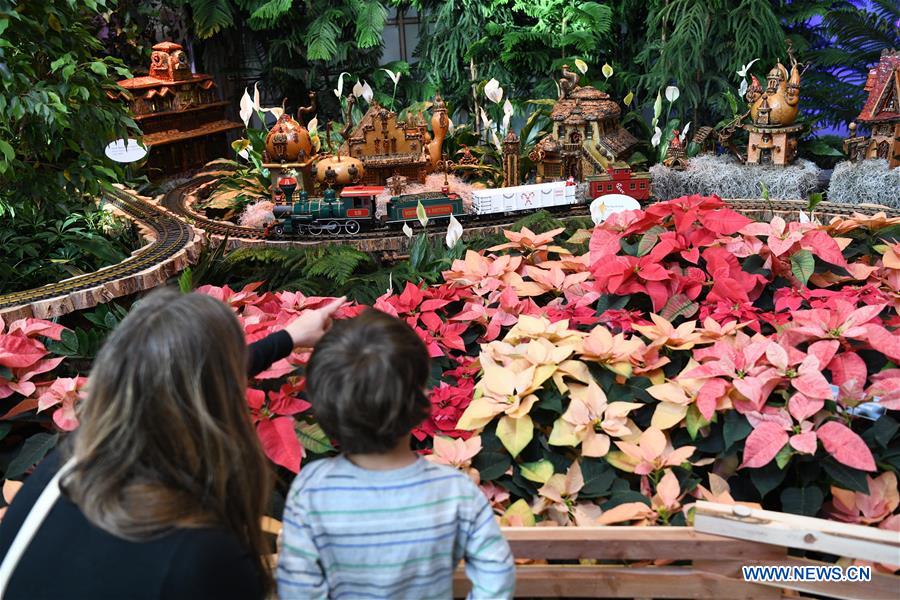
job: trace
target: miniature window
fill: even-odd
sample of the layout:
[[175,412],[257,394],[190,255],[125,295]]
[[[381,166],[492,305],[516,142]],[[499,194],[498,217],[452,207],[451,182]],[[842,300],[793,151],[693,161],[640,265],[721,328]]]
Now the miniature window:
[[646,183],[645,181],[641,181],[640,184],[640,189],[646,189]]
[[630,190],[634,190],[636,189],[636,185],[635,182],[630,182],[629,188]]

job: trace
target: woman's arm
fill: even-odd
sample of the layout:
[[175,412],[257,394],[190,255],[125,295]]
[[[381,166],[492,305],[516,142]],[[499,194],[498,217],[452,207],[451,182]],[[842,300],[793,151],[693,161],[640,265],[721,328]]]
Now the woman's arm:
[[252,377],[266,370],[275,362],[288,356],[295,347],[312,347],[331,326],[333,314],[345,303],[345,297],[340,297],[319,309],[305,311],[285,328],[251,344],[248,348],[248,376]]

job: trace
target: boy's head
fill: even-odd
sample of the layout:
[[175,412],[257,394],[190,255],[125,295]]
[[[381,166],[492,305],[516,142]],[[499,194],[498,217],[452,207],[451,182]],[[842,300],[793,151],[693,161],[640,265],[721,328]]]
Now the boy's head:
[[427,416],[431,405],[423,393],[429,374],[429,359],[425,345],[411,328],[403,321],[370,308],[353,319],[336,322],[317,344],[307,366],[307,392],[317,419],[324,431],[341,445],[342,451],[352,454],[383,453],[393,448],[417,425]]

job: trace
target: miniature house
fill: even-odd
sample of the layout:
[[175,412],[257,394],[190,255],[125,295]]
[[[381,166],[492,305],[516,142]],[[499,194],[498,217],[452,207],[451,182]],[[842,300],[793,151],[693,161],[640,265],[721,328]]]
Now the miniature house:
[[537,182],[571,178],[580,181],[587,177],[603,173],[609,164],[627,157],[637,143],[636,139],[618,123],[621,113],[618,104],[605,93],[590,86],[579,86],[577,76],[564,70],[566,86],[561,84],[562,95],[555,104],[550,116],[553,127],[553,131],[539,142],[529,156],[537,167]]
[[799,97],[801,74],[798,64],[789,47],[788,51],[792,65],[790,72],[780,62],[768,72],[766,89],[762,88],[756,78],[752,78],[753,83],[747,90],[746,97],[749,103],[751,123],[743,126],[749,133],[746,161],[749,164],[769,164],[781,166],[789,165],[797,155],[797,136],[803,129],[802,125],[794,124],[799,111]]
[[447,132],[448,122],[444,105],[438,96],[433,107],[432,126],[436,136],[433,141],[422,118],[412,123],[413,116],[407,122],[397,121],[397,115],[373,101],[357,127],[341,147],[340,153],[361,160],[365,173],[361,183],[367,185],[386,185],[388,179],[396,174],[409,180],[424,183],[426,175],[433,170],[441,156],[443,139]]
[[890,168],[900,166],[900,54],[896,50],[883,52],[879,64],[869,71],[864,90],[868,92],[868,97],[861,112],[857,118],[857,122],[868,126],[871,132],[869,137],[856,137],[856,123],[850,123],[851,137],[844,141],[844,149],[852,160],[881,158],[887,160]]
[[192,73],[187,56],[180,45],[172,42],[163,42],[153,46],[149,75],[119,81],[118,85],[125,91],[107,91],[109,98],[127,101],[135,120],[143,131],[143,144],[150,149],[147,166],[151,177],[168,175],[198,167],[213,159],[228,155],[227,132],[240,128],[243,124],[227,120],[224,111],[228,103],[219,99],[212,76]]

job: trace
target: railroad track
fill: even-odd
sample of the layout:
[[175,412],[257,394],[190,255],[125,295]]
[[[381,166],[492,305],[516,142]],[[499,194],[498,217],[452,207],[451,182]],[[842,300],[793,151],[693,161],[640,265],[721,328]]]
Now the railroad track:
[[[153,204],[120,190],[105,193],[105,198],[135,221],[139,222],[154,232],[156,239],[143,247],[121,262],[96,271],[37,288],[0,295],[0,311],[6,311],[13,308],[34,303],[68,296],[74,292],[90,289],[147,270],[172,257],[183,249],[193,240],[194,232],[184,221],[170,215]],[[183,187],[176,187],[168,195],[181,195]]]

